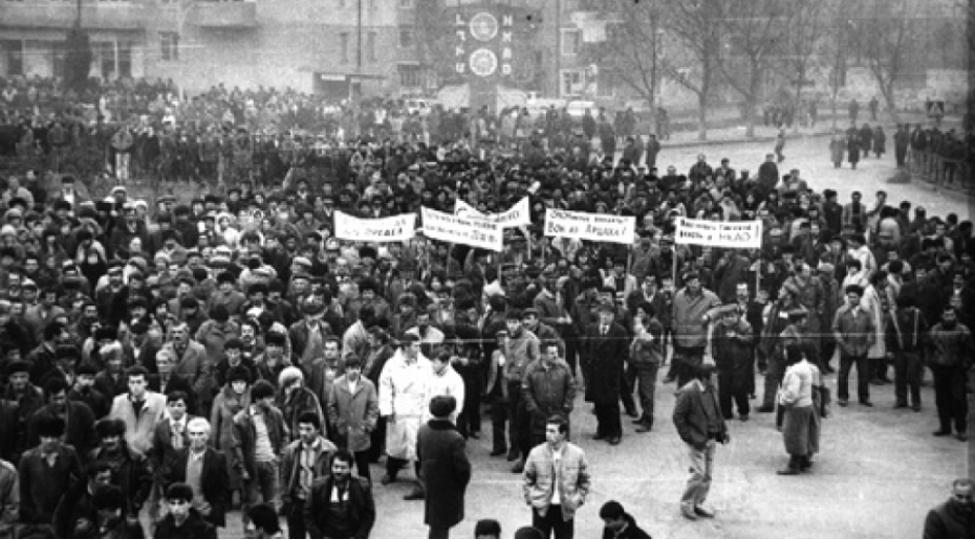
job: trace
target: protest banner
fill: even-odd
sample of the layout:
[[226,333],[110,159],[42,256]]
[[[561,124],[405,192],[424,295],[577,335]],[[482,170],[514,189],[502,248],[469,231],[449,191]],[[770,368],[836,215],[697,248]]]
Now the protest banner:
[[498,223],[471,216],[459,216],[442,212],[425,207],[421,207],[423,233],[427,238],[501,252],[503,243],[503,227]]
[[678,216],[676,220],[675,243],[741,249],[760,248],[762,241],[762,224],[761,220],[747,221],[716,221],[686,218]]
[[343,240],[373,242],[395,242],[408,240],[414,237],[415,233],[416,217],[415,213],[402,214],[388,217],[365,219],[349,215],[337,210],[334,215],[335,225],[335,236]]
[[529,199],[528,197],[524,197],[507,211],[499,213],[487,214],[480,212],[475,208],[467,203],[458,199],[455,204],[455,215],[460,216],[465,216],[478,217],[496,222],[504,228],[519,226],[530,225],[531,221]]
[[544,235],[552,237],[556,236],[601,242],[607,242],[631,245],[635,240],[635,217],[561,210],[546,208]]

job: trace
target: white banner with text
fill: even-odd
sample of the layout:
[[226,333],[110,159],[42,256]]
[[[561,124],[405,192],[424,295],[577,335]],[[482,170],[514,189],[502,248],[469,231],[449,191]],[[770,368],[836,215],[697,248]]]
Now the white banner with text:
[[460,216],[442,212],[425,207],[421,207],[422,224],[423,228],[422,233],[428,238],[501,252],[503,244],[503,227],[497,222],[471,216]]
[[676,217],[675,244],[689,244],[705,246],[744,249],[755,248],[761,248],[762,238],[762,221],[758,220],[750,221],[715,221]]
[[416,224],[416,213],[410,213],[387,217],[366,219],[349,215],[337,210],[334,215],[335,223],[335,237],[344,240],[370,242],[395,242],[408,240],[414,237]]
[[487,214],[480,212],[468,203],[458,199],[455,204],[455,216],[461,216],[477,217],[496,222],[504,228],[511,227],[530,225],[531,221],[529,199],[528,197],[524,197],[505,212],[491,214]]
[[635,243],[635,229],[636,221],[634,216],[624,216],[581,212],[562,210],[546,208],[544,235],[551,237],[563,237],[600,242],[620,243],[629,245]]

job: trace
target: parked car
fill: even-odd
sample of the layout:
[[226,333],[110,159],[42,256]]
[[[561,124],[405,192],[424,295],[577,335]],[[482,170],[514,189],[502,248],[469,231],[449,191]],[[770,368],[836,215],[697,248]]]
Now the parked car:
[[425,116],[430,113],[434,104],[432,100],[425,98],[408,98],[404,100],[404,106],[407,112],[411,115],[417,113],[421,116]]
[[594,116],[598,113],[598,106],[594,101],[586,100],[572,100],[567,105],[567,110],[570,116],[577,118],[583,117],[586,109],[589,109]]

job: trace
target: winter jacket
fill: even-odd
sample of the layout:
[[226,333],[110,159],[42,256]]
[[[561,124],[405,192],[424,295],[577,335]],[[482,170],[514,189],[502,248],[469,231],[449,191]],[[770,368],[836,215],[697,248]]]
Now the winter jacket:
[[358,452],[368,450],[371,446],[371,439],[370,435],[376,426],[379,414],[377,391],[374,385],[371,381],[360,375],[354,391],[351,391],[346,376],[339,377],[331,387],[326,408],[329,424],[334,427],[336,440],[343,441],[350,452]]
[[[555,462],[552,448],[547,442],[532,448],[524,465],[523,476],[523,493],[526,503],[538,511],[541,516],[545,516],[550,507],[556,480]],[[559,461],[561,483],[560,487],[562,519],[567,521],[573,518],[576,510],[584,504],[590,488],[590,477],[587,460],[582,448],[565,441],[562,451],[562,455]]]

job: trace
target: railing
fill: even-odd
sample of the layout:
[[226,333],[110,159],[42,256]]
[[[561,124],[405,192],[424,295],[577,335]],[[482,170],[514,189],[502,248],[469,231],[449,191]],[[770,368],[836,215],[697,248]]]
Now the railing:
[[973,162],[970,158],[956,159],[950,159],[928,150],[921,150],[909,149],[907,168],[913,175],[918,176],[938,187],[960,189],[968,191],[975,189]]

